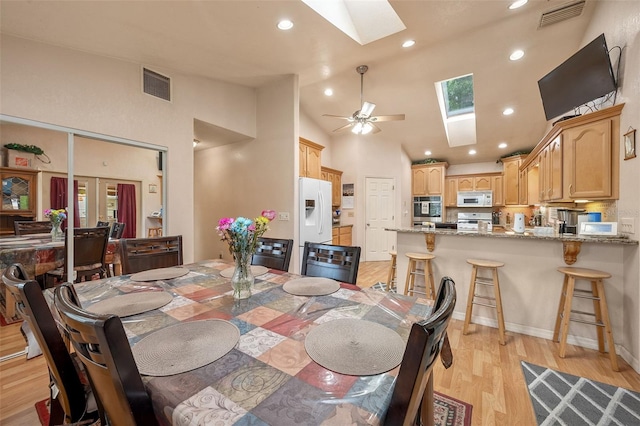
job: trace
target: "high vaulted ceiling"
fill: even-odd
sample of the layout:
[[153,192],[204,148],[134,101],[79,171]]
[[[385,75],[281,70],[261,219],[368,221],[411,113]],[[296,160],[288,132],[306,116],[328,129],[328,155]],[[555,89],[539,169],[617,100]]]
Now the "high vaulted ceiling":
[[[7,34],[151,66],[156,66],[257,88],[284,74],[299,74],[301,110],[329,134],[345,123],[322,114],[350,115],[360,107],[360,78],[354,68],[364,63],[370,67],[364,78],[364,99],[377,105],[374,115],[406,113],[406,121],[381,123],[382,132],[359,137],[380,138],[391,143],[400,143],[413,161],[425,158],[424,150],[432,150],[431,157],[446,160],[453,164],[492,161],[509,152],[532,147],[541,139],[547,127],[537,85],[538,80],[579,49],[596,0],[588,0],[581,16],[538,29],[541,14],[568,2],[555,0],[533,0],[518,10],[508,10],[509,0],[447,0],[391,1],[392,6],[408,29],[362,46],[343,33],[300,1],[228,1],[3,1],[0,5],[0,32]],[[449,149],[435,93],[434,82],[470,73],[474,74],[477,144]],[[282,17],[294,21],[295,27],[287,32],[276,29],[276,24]],[[514,49],[524,49],[525,57],[513,63],[508,57]],[[409,38],[417,41],[414,47],[402,48],[400,44]],[[516,113],[507,117],[501,113],[505,107],[513,107]],[[335,92],[331,98],[322,94],[328,86]],[[509,144],[505,150],[496,148],[501,141]],[[467,154],[472,147],[478,151],[474,157]]]

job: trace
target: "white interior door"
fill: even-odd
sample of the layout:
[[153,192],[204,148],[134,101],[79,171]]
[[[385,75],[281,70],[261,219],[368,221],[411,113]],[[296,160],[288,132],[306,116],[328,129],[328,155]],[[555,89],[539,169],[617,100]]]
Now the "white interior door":
[[395,183],[393,178],[366,178],[365,183],[366,200],[365,211],[365,261],[382,261],[390,259],[389,251],[395,246],[395,232],[385,231],[385,228],[391,228],[395,227],[395,206],[394,201],[395,197],[394,190]]

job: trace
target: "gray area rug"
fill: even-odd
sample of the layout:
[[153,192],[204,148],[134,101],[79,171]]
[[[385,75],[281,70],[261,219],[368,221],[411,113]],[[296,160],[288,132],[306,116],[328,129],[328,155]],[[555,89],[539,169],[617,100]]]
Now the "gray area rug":
[[521,361],[523,371],[538,425],[565,425],[569,426],[584,425],[640,425],[640,393],[575,376]]
[[[372,289],[386,292],[386,283],[382,282],[378,282],[372,286],[371,287]],[[390,290],[391,293],[396,293],[396,289],[395,287]]]

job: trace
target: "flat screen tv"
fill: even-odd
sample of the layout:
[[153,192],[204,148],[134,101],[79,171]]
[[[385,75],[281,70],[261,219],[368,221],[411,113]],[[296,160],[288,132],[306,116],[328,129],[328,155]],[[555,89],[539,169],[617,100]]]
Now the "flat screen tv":
[[548,74],[538,81],[539,88],[545,113],[546,119],[550,120],[586,103],[601,97],[617,89],[604,34],[602,34],[577,52]]

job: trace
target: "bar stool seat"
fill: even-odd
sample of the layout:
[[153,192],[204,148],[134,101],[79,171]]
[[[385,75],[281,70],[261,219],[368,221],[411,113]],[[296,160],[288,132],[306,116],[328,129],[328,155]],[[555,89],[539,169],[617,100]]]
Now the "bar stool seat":
[[[416,293],[423,294],[434,300],[436,295],[431,260],[435,259],[436,256],[425,253],[415,253],[411,252],[405,254],[409,261],[406,280],[405,284],[404,295],[408,294],[412,296]],[[425,277],[425,292],[415,290],[415,277],[418,275]],[[424,269],[419,271],[418,267],[418,262],[424,262]]]
[[391,261],[387,279],[386,284],[386,291],[388,292],[396,287],[396,280],[397,256],[397,252],[392,249],[389,253],[391,257]]
[[[495,308],[497,313],[497,318],[499,334],[499,343],[505,346],[505,328],[498,274],[497,268],[504,266],[504,262],[490,260],[478,259],[467,259],[467,263],[472,264],[472,271],[463,330],[463,334],[467,334],[469,325],[471,321],[473,305],[475,304]],[[487,296],[476,294],[476,284],[489,286],[493,286],[494,292],[494,297]],[[492,277],[478,277],[478,269],[486,269],[491,271]],[[479,299],[487,300],[487,302],[480,301]]]
[[[556,269],[564,275],[563,287],[560,299],[554,332],[553,340],[560,343],[559,357],[565,358],[566,344],[570,321],[579,322],[597,326],[598,349],[600,353],[605,353],[604,334],[606,334],[610,361],[614,372],[619,370],[604,288],[603,280],[611,277],[610,273],[586,268],[568,267],[560,267]],[[572,310],[573,297],[582,298],[592,300],[594,309],[593,313],[582,311]],[[588,280],[591,284],[591,291],[575,288],[575,280]],[[585,320],[580,316],[595,316],[595,321]],[[571,312],[579,316],[571,316]]]

